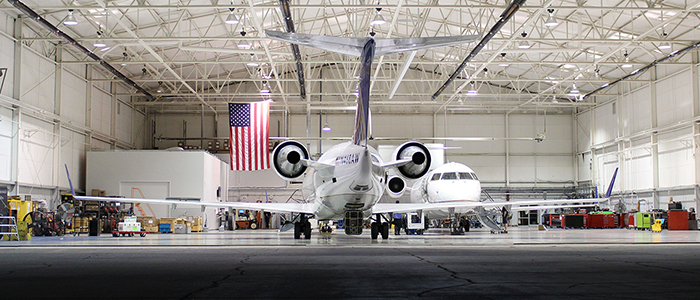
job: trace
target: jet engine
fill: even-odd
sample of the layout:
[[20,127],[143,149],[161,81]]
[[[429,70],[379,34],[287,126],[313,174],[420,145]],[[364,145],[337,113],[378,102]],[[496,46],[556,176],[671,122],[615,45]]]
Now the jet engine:
[[405,181],[400,177],[399,176],[395,176],[390,178],[387,182],[387,188],[389,192],[388,195],[393,198],[396,198],[401,197],[405,189],[406,185]]
[[410,159],[411,162],[398,167],[399,172],[405,177],[411,179],[416,179],[421,177],[428,172],[431,164],[431,158],[429,150],[421,143],[411,141],[404,143],[397,148],[392,155],[395,160],[401,160]]
[[308,167],[301,162],[302,159],[309,159],[309,154],[305,147],[300,143],[296,141],[285,141],[280,144],[274,149],[272,158],[274,167],[277,174],[282,178],[286,180],[293,180],[303,175],[307,168]]

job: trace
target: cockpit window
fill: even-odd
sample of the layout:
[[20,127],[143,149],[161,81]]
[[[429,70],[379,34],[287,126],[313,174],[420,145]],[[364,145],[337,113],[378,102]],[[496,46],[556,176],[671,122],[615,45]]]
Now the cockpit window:
[[460,172],[459,175],[460,179],[465,180],[471,180],[473,179],[470,173],[462,172]]
[[472,176],[474,180],[478,180],[478,178],[476,174],[474,173],[470,173]]
[[457,173],[451,172],[449,173],[443,173],[441,180],[456,180],[457,178]]
[[439,180],[441,175],[441,173],[437,173],[433,174],[433,175],[431,179],[431,181]]

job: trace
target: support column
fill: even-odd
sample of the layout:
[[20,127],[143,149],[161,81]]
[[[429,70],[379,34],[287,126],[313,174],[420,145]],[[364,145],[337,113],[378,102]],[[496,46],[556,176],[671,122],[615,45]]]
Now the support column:
[[[86,64],[85,77],[87,81],[86,88],[86,102],[85,121],[86,127],[90,128],[91,130],[85,134],[85,138],[86,146],[84,150],[84,157],[87,158],[87,152],[91,150],[92,146],[93,133],[92,133],[92,120],[91,116],[92,112],[92,97],[93,83],[92,78],[93,66],[90,64]],[[85,172],[85,179],[87,175],[86,172],[87,172],[86,161],[83,161],[80,168],[81,172]],[[81,188],[87,193],[86,180],[82,182]],[[76,183],[77,187],[81,185]],[[80,175],[76,177],[81,178]]]
[[[63,69],[62,56],[64,48],[62,43],[59,43],[56,47],[55,62],[56,60],[55,71],[54,98],[54,114],[61,116],[62,92],[62,81]],[[53,166],[53,185],[58,187],[59,186],[61,171],[61,165],[60,161],[61,157],[62,140],[61,133],[61,123],[57,119],[54,123],[53,132],[54,133],[53,140],[54,138],[53,157],[54,161]]]
[[117,144],[118,140],[117,135],[117,107],[118,103],[116,87],[116,82],[110,82],[111,107],[110,118],[111,118],[110,131],[110,136],[112,140],[110,144],[111,150],[117,149]]
[[[22,109],[17,106],[13,106],[12,119],[13,123],[12,123],[11,156],[11,181],[15,184],[8,194],[13,195],[17,195],[19,192],[19,183],[18,179],[19,171],[19,164],[20,134],[22,118],[21,117]],[[13,35],[15,39],[14,48],[13,77],[13,98],[20,101],[21,91],[22,50],[23,52],[22,40],[23,16],[19,15],[14,21]]]
[[508,113],[504,115],[505,121],[505,176],[505,185],[507,189],[510,185],[510,174],[509,170],[510,162],[510,158],[509,151],[510,147],[509,134],[509,115]]
[[[653,208],[659,208],[659,173],[658,150],[658,132],[652,132],[650,138],[652,159],[653,199],[652,198]],[[657,128],[658,124],[657,115],[658,117],[657,102],[657,93],[656,86],[657,70],[655,65],[650,73],[649,71],[650,76],[651,110],[651,128]]]
[[9,194],[12,195],[19,195],[19,180],[18,182],[19,171],[20,133],[22,121],[22,110],[19,106],[14,106],[12,113],[12,131],[13,136],[11,140],[11,181],[15,184]]
[[15,39],[14,48],[14,55],[13,78],[13,98],[20,101],[21,91],[21,87],[22,53],[23,49],[22,42],[22,38],[23,16],[21,15],[15,19],[14,24],[14,33],[13,35]]
[[[700,57],[697,51],[691,51],[691,58],[692,62],[691,69],[692,95],[693,117],[697,118],[700,114],[700,69],[698,65],[700,61]],[[700,151],[698,151],[697,146],[700,145],[700,126],[697,122],[693,124],[693,132],[692,145],[694,161],[694,182],[695,186],[694,191],[695,191],[694,196],[696,211],[700,206],[700,199],[698,194],[700,183]]]

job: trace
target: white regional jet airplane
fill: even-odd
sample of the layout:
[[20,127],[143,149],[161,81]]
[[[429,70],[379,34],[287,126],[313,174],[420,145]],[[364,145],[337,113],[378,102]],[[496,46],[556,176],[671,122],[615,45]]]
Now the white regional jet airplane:
[[[438,167],[414,183],[410,196],[411,202],[425,205],[422,212],[429,218],[452,219],[452,234],[459,234],[469,230],[469,223],[461,216],[476,216],[483,225],[489,228],[493,232],[500,232],[504,229],[499,224],[502,206],[509,207],[511,212],[525,210],[551,209],[573,207],[587,207],[594,206],[593,202],[603,202],[608,198],[578,199],[568,199],[534,200],[497,202],[490,199],[481,202],[481,183],[473,170],[464,164],[451,162]],[[610,197],[617,172],[616,170],[605,197]]]
[[[474,41],[479,37],[474,35],[466,36],[414,38],[375,39],[371,37],[359,38],[323,36],[272,31],[265,31],[269,38],[359,57],[361,65],[359,80],[359,90],[352,141],[333,146],[316,161],[311,160],[308,152],[302,143],[290,140],[280,143],[274,150],[272,156],[273,165],[278,175],[286,180],[293,180],[302,176],[309,167],[314,171],[306,176],[304,184],[313,193],[305,196],[309,203],[228,203],[184,202],[171,200],[119,198],[119,202],[152,203],[242,208],[275,212],[290,212],[299,214],[294,223],[294,237],[298,239],[303,233],[306,239],[310,238],[311,226],[307,218],[312,217],[324,222],[343,219],[346,234],[357,235],[362,233],[364,220],[376,215],[371,226],[372,239],[376,239],[379,234],[385,239],[389,236],[389,224],[381,214],[415,211],[414,204],[377,204],[389,184],[393,193],[399,194],[403,192],[406,179],[416,179],[426,174],[432,164],[429,150],[420,142],[410,141],[399,146],[393,154],[393,161],[387,163],[383,162],[376,150],[367,144],[369,133],[369,102],[371,67],[375,56],[460,44]],[[79,200],[114,201],[114,198],[75,196]],[[388,174],[400,174],[391,178]],[[420,209],[426,205],[419,204]]]

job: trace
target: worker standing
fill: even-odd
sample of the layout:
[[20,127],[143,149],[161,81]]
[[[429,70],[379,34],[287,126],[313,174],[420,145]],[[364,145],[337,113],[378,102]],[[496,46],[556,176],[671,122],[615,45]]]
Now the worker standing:
[[[400,235],[400,232],[403,224],[402,219],[402,214],[400,213],[393,213],[392,218],[393,216],[393,220],[395,235]],[[395,203],[399,203],[398,199]]]
[[504,231],[502,232],[507,233],[508,231],[507,232],[508,227],[508,224],[510,220],[510,216],[509,212],[505,206],[503,206],[502,209],[502,222],[504,227]]

